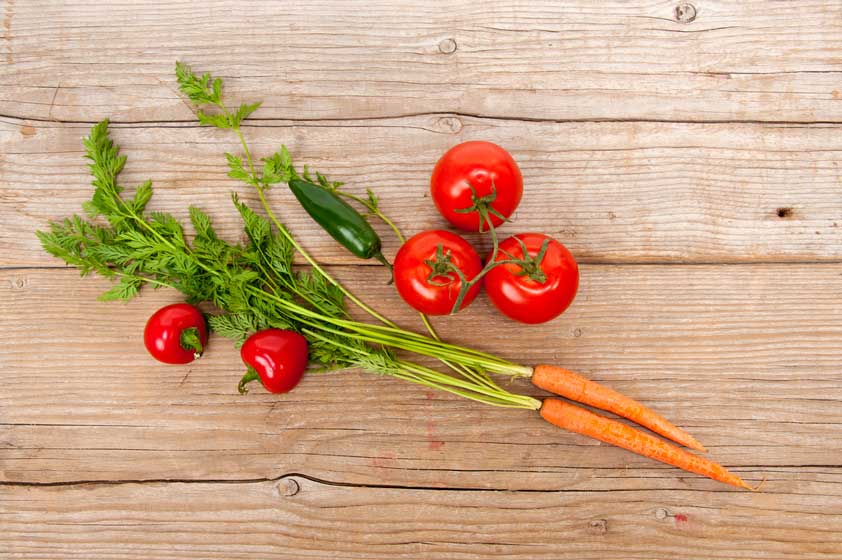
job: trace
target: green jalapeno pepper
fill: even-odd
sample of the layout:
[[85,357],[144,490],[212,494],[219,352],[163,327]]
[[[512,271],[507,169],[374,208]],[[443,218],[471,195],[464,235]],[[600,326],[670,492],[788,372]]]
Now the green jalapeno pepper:
[[381,240],[367,220],[356,210],[333,192],[303,179],[293,177],[288,183],[290,189],[310,216],[338,242],[356,256],[365,259],[375,258],[390,268],[392,267],[381,253]]

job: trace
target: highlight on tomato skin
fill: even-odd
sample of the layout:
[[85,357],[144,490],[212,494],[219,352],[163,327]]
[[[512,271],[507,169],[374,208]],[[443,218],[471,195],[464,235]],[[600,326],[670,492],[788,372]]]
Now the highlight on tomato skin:
[[193,306],[186,303],[177,303],[161,307],[148,319],[144,329],[144,343],[147,350],[153,358],[163,363],[170,364],[187,364],[201,356],[208,342],[208,333],[205,319],[200,310]]
[[[480,272],[482,265],[480,258],[470,243],[457,234],[443,230],[427,230],[414,235],[401,246],[394,260],[394,284],[399,294],[406,303],[418,311],[428,315],[445,315],[451,313],[457,301],[463,283],[454,269],[458,269],[468,282]],[[465,309],[476,298],[481,286],[477,283],[469,289],[458,309]],[[434,268],[438,268],[441,273],[437,274]]]
[[[528,324],[544,323],[557,317],[571,305],[578,291],[579,279],[578,265],[569,250],[561,243],[547,235],[536,233],[521,233],[508,238],[500,243],[496,261],[508,259],[507,254],[519,259],[527,255],[534,261],[526,267],[513,264],[503,264],[494,268],[485,276],[484,283],[486,292],[493,305],[504,315],[514,320]],[[539,254],[545,245],[544,255]]]
[[431,197],[442,216],[455,227],[467,231],[488,230],[488,224],[482,217],[481,207],[487,210],[487,217],[495,227],[499,226],[515,212],[521,200],[523,191],[523,179],[518,165],[506,150],[494,143],[485,141],[469,141],[457,145],[447,151],[437,162],[431,176]]

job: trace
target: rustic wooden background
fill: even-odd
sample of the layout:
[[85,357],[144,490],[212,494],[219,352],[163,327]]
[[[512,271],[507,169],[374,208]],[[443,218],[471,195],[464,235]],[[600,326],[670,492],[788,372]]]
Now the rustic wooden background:
[[[202,558],[528,558],[533,559],[840,558],[842,550],[842,6],[839,1],[616,1],[232,2],[4,0],[0,10],[0,558]],[[287,397],[236,394],[240,360],[227,341],[216,340],[204,359],[188,367],[159,366],[146,355],[139,335],[149,312],[179,295],[160,291],[125,305],[95,302],[106,282],[80,277],[40,250],[33,231],[76,210],[91,193],[80,141],[92,123],[110,116],[114,135],[129,156],[124,182],[153,178],[157,193],[152,205],[183,217],[190,202],[206,208],[232,239],[240,233],[227,193],[241,187],[227,178],[223,151],[238,149],[230,135],[200,127],[176,90],[172,69],[176,58],[224,77],[229,101],[265,101],[245,131],[260,154],[286,143],[298,158],[359,189],[374,187],[388,213],[408,232],[444,225],[427,197],[427,180],[438,155],[461,140],[486,138],[509,148],[523,169],[527,192],[510,232],[540,229],[564,241],[582,263],[579,299],[563,317],[543,327],[517,326],[498,317],[483,298],[459,317],[436,322],[445,336],[522,361],[564,364],[642,400],[697,435],[715,458],[751,482],[769,478],[763,493],[738,491],[554,429],[529,412],[499,410],[358,371],[311,377]],[[415,328],[415,318],[383,284],[385,272],[350,258],[315,227],[282,189],[271,200],[308,248],[375,306]]]

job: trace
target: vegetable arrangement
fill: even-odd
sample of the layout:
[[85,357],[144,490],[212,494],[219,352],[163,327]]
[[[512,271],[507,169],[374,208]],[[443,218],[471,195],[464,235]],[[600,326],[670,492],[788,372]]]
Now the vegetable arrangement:
[[[208,301],[219,311],[206,318],[212,332],[235,341],[248,368],[239,385],[241,393],[256,379],[270,392],[288,392],[298,383],[308,366],[324,371],[355,367],[401,379],[491,405],[536,410],[551,424],[735,486],[751,489],[748,484],[719,465],[647,433],[553,397],[542,400],[504,390],[491,376],[528,377],[535,386],[570,399],[615,413],[689,448],[705,450],[693,437],[638,402],[560,367],[519,365],[485,352],[441,341],[423,314],[429,335],[404,330],[357,298],[318,264],[270,209],[265,191],[285,182],[305,209],[331,236],[360,258],[375,258],[387,265],[377,233],[347,199],[364,207],[368,215],[385,221],[403,243],[403,235],[381,211],[371,190],[366,199],[341,190],[342,183],[328,181],[322,174],[296,170],[286,147],[258,161],[253,157],[240,126],[261,104],[244,104],[232,111],[222,101],[222,80],[195,73],[179,62],[175,71],[181,91],[196,105],[200,123],[231,131],[240,140],[242,155],[226,154],[230,176],[256,190],[265,218],[232,194],[232,201],[242,220],[248,242],[237,244],[220,239],[204,211],[192,206],[189,213],[195,235],[189,241],[180,223],[168,214],[145,211],[153,192],[149,180],[135,188],[131,197],[116,180],[126,161],[109,135],[107,120],[94,126],[84,143],[93,178],[94,196],[83,205],[89,219],[76,215],[51,224],[50,231],[37,233],[46,251],[78,268],[83,276],[94,272],[117,283],[100,297],[105,300],[130,300],[145,286],[174,288],[184,294],[188,303],[165,307],[150,318],[144,338],[152,355],[168,363],[186,363],[199,356],[208,342],[205,321],[193,305]],[[431,181],[432,197],[443,216],[460,229],[489,232],[494,246],[484,265],[469,243],[456,234],[437,230],[418,233],[402,245],[393,264],[396,291],[414,308],[425,314],[447,314],[469,306],[484,282],[491,300],[506,316],[528,323],[548,321],[564,311],[575,297],[579,273],[572,255],[557,241],[539,234],[518,234],[498,244],[495,229],[511,218],[522,196],[522,177],[508,152],[489,142],[467,142],[448,151],[436,165]],[[378,322],[370,323],[350,319],[345,301],[351,301]],[[435,358],[449,371],[443,372],[412,360],[413,354]],[[311,265],[307,271],[292,268],[295,252]]]

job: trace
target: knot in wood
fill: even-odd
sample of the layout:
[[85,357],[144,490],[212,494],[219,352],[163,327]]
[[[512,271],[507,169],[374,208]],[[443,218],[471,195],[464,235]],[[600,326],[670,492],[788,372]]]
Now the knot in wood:
[[590,521],[588,525],[588,533],[596,535],[602,535],[606,533],[608,524],[606,519],[597,519],[596,520]]
[[463,127],[463,125],[460,119],[456,117],[450,116],[445,117],[441,117],[436,121],[437,128],[443,131],[455,134],[461,131]]
[[452,54],[458,49],[455,39],[451,38],[446,38],[439,42],[438,48],[441,53],[447,55]]
[[683,23],[689,23],[695,20],[697,15],[697,11],[694,5],[688,2],[681,2],[675,7],[674,14],[676,21]]
[[295,479],[291,478],[286,478],[281,480],[278,484],[277,488],[280,495],[286,497],[290,497],[296,495],[300,490],[300,485]]
[[655,517],[659,520],[663,520],[671,516],[671,515],[670,511],[665,508],[661,507],[663,508],[658,508],[655,512]]

